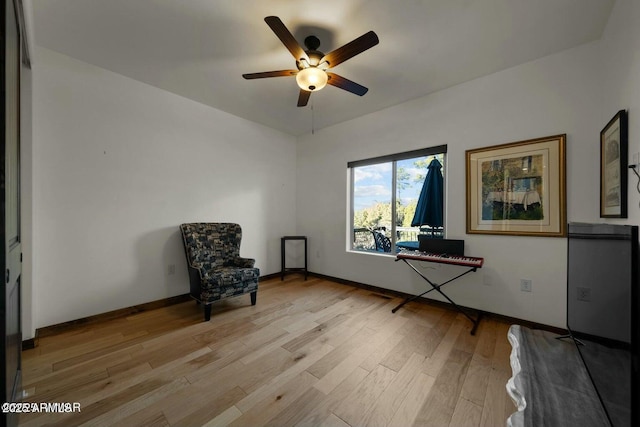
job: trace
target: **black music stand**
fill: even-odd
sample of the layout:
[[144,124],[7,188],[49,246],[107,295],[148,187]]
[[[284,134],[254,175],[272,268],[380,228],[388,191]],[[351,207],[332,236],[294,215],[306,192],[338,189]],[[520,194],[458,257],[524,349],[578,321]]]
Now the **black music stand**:
[[444,297],[453,305],[455,309],[461,313],[470,320],[473,324],[470,334],[474,336],[482,316],[482,312],[478,311],[475,319],[472,317],[443,292],[440,288],[449,283],[469,273],[476,271],[478,267],[471,267],[464,272],[438,285],[429,279],[405,258],[396,258],[396,261],[403,261],[425,280],[430,284],[432,288],[418,295],[406,298],[406,299],[391,311],[394,313],[406,304],[419,298],[433,291],[436,291]]

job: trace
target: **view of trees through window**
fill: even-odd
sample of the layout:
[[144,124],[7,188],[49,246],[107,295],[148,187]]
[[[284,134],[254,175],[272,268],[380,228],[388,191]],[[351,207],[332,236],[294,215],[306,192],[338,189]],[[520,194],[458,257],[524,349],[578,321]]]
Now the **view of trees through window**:
[[356,250],[382,252],[391,252],[402,247],[409,249],[417,248],[419,233],[441,236],[443,232],[442,227],[433,228],[427,225],[416,227],[411,226],[420,194],[432,160],[437,159],[442,166],[441,171],[444,175],[444,152],[388,161],[351,167],[351,190],[352,228],[353,232],[351,249]]

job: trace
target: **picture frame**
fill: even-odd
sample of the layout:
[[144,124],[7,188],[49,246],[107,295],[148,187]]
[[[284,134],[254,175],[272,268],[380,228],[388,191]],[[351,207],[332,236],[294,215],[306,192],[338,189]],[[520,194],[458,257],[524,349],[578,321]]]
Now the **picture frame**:
[[625,110],[619,110],[600,132],[600,218],[627,218],[627,184],[628,142],[627,115]]
[[484,234],[559,237],[566,237],[566,134],[556,135],[474,149],[466,151],[466,233],[471,234]]

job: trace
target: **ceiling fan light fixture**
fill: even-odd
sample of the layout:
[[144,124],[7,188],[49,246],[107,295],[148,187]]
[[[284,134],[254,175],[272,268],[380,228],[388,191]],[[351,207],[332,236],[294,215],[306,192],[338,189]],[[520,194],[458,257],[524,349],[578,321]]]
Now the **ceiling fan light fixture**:
[[309,67],[311,68],[306,68],[299,71],[296,76],[296,81],[299,87],[303,90],[312,92],[320,90],[326,86],[328,79],[327,73],[321,69],[314,67]]

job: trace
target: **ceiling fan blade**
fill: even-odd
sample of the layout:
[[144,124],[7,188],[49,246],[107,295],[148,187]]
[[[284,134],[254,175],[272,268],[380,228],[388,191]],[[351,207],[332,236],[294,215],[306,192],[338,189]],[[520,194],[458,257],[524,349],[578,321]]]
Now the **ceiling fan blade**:
[[298,107],[302,107],[306,106],[310,97],[311,93],[310,91],[306,91],[301,89],[299,93],[299,96],[297,105]]
[[242,76],[246,79],[255,79],[272,77],[289,76],[293,76],[297,74],[299,70],[281,70],[277,71],[273,71],[253,73],[243,74]]
[[361,85],[343,77],[334,73],[326,72],[329,78],[327,83],[334,86],[345,90],[360,96],[362,96],[368,92],[368,88]]
[[378,44],[379,40],[375,32],[369,31],[361,36],[325,55],[320,61],[320,63],[327,61],[329,64],[329,69],[353,57]]
[[275,16],[267,16],[265,21],[280,40],[291,53],[297,61],[304,59],[309,61],[308,56],[303,48],[299,44],[291,33],[280,19]]

